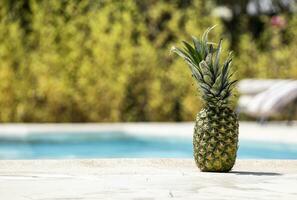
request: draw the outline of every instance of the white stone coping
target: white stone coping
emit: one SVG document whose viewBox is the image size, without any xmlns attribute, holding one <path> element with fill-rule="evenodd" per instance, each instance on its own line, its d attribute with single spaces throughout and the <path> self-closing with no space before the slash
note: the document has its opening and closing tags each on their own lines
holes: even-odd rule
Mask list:
<svg viewBox="0 0 297 200">
<path fill-rule="evenodd" d="M 181 123 L 96 123 L 74 124 L 0 124 L 0 137 L 25 137 L 29 134 L 33 134 L 45 132 L 47 134 L 72 133 L 74 134 L 84 132 L 92 133 L 115 132 L 122 132 L 126 134 L 137 136 L 145 136 L 168 137 L 192 137 L 194 124 L 193 122 L 185 122 Z M 297 123 L 292 123 L 294 125 L 288 126 L 284 123 L 270 123 L 262 125 L 254 122 L 240 122 L 240 126 L 239 133 L 240 139 L 277 142 L 290 143 L 297 143 Z"/>
<path fill-rule="evenodd" d="M 297 200 L 297 160 L 237 160 L 236 164 L 231 173 L 203 173 L 199 171 L 192 159 L 94 159 L 92 160 L 28 160 L 24 161 L 4 160 L 0 161 L 0 199 L 11 200 L 44 199 L 81 199 L 85 200 L 106 199 L 132 199 L 136 200 L 171 199 L 237 199 L 252 199 L 256 200 L 261 199 L 277 200 L 281 199 L 292 200 Z"/>
</svg>

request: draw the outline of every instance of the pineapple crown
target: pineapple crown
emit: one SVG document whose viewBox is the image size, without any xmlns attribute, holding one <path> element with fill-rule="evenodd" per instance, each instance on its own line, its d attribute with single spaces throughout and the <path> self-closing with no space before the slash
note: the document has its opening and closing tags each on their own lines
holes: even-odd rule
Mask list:
<svg viewBox="0 0 297 200">
<path fill-rule="evenodd" d="M 222 107 L 228 105 L 228 100 L 232 93 L 232 90 L 237 80 L 231 80 L 233 74 L 230 69 L 231 64 L 232 60 L 232 52 L 229 53 L 229 55 L 222 65 L 220 64 L 220 60 L 222 49 L 222 39 L 220 39 L 218 45 L 208 41 L 208 33 L 215 27 L 211 27 L 206 30 L 203 35 L 201 39 L 197 39 L 196 37 L 192 37 L 193 45 L 183 40 L 184 48 L 172 47 L 171 51 L 175 53 L 184 59 L 188 65 L 191 71 L 193 76 L 197 82 L 201 92 L 202 98 L 208 106 L 215 107 Z M 215 48 L 214 46 L 218 46 Z"/>
</svg>

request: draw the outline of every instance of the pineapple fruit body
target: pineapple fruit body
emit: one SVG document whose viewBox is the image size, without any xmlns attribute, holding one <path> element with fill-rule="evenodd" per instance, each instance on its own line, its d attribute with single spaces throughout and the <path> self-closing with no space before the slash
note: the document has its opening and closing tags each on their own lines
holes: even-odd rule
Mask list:
<svg viewBox="0 0 297 200">
<path fill-rule="evenodd" d="M 231 170 L 235 162 L 238 145 L 238 124 L 237 115 L 231 109 L 227 107 L 221 108 L 216 108 L 206 107 L 200 111 L 197 115 L 194 131 L 193 140 L 194 157 L 196 164 L 201 171 L 214 172 L 227 172 Z"/>
</svg>

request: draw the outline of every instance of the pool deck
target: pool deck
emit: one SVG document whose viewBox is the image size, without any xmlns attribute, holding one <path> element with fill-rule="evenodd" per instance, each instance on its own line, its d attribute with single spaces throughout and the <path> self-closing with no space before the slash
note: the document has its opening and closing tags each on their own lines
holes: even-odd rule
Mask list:
<svg viewBox="0 0 297 200">
<path fill-rule="evenodd" d="M 238 160 L 232 172 L 230 173 L 203 173 L 198 170 L 192 159 L 96 159 L 94 160 L 32 160 L 22 161 L 4 160 L 0 161 L 0 199 L 7 200 L 70 200 L 125 199 L 141 200 L 166 199 L 183 199 L 187 200 L 194 199 L 218 199 L 222 200 L 243 199 L 255 199 L 272 200 L 276 199 L 297 200 L 297 160 Z"/>
<path fill-rule="evenodd" d="M 43 132 L 47 134 L 72 133 L 72 134 L 86 132 L 90 133 L 111 132 L 122 132 L 130 135 L 141 136 L 171 137 L 192 137 L 194 124 L 193 122 L 185 122 L 181 123 L 105 123 L 63 124 L 64 123 L 58 124 L 0 124 L 0 137 L 25 137 L 29 134 L 39 134 Z M 239 132 L 239 139 L 245 139 L 261 141 L 272 141 L 287 143 L 297 143 L 297 122 L 293 122 L 291 126 L 286 125 L 284 122 L 275 122 L 262 125 L 254 122 L 244 122 L 240 121 Z"/>
</svg>

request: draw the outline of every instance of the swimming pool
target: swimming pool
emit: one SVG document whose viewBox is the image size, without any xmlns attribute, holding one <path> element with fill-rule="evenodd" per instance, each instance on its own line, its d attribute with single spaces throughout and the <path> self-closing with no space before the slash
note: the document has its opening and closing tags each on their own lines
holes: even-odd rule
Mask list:
<svg viewBox="0 0 297 200">
<path fill-rule="evenodd" d="M 182 137 L 170 137 L 142 136 L 130 135 L 124 132 L 105 132 L 91 133 L 85 132 L 72 134 L 68 133 L 47 134 L 43 133 L 28 134 L 26 137 L 0 137 L 0 159 L 54 159 L 77 158 L 164 158 L 192 158 L 192 141 L 190 137 L 180 138 Z M 240 140 L 238 154 L 238 158 L 245 159 L 297 159 L 297 145 L 293 143 L 286 143 L 270 142 L 250 140 Z"/>
</svg>

